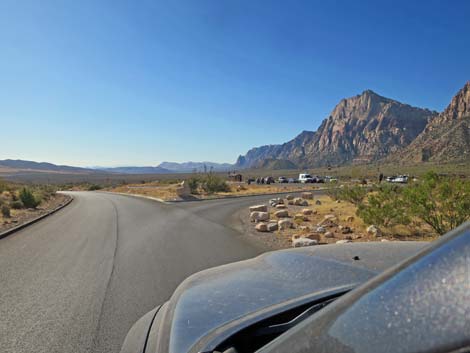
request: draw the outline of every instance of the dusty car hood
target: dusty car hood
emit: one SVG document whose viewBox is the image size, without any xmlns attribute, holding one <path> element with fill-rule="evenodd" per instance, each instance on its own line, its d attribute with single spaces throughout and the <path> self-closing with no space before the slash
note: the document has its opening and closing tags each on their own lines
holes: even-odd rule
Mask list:
<svg viewBox="0 0 470 353">
<path fill-rule="evenodd" d="M 204 349 L 214 348 L 220 341 L 251 320 L 257 320 L 264 315 L 272 315 L 276 310 L 280 311 L 332 293 L 344 291 L 353 288 L 400 261 L 418 252 L 427 243 L 409 242 L 390 242 L 386 243 L 362 243 L 320 246 L 267 253 L 256 258 L 218 267 L 197 273 L 186 280 L 178 287 L 168 302 L 157 314 L 155 324 L 150 333 L 148 351 L 173 353 L 198 352 Z"/>
</svg>

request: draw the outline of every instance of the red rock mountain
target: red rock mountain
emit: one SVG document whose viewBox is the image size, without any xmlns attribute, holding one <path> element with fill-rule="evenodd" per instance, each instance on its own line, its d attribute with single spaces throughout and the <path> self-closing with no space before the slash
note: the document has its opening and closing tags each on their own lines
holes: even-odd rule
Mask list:
<svg viewBox="0 0 470 353">
<path fill-rule="evenodd" d="M 423 132 L 406 148 L 402 151 L 391 156 L 389 160 L 396 162 L 407 163 L 411 162 L 415 163 L 420 162 L 453 162 L 466 161 L 470 160 L 470 82 L 467 82 L 461 90 L 454 96 L 446 109 L 428 123 Z"/>
<path fill-rule="evenodd" d="M 244 156 L 240 156 L 236 163 L 238 167 L 252 167 L 259 164 L 262 159 L 276 159 L 289 160 L 301 167 L 311 167 L 327 165 L 339 165 L 356 162 L 367 162 L 381 159 L 407 146 L 423 131 L 429 120 L 438 114 L 429 110 L 414 107 L 381 96 L 370 90 L 365 90 L 362 94 L 349 98 L 341 100 L 331 113 L 329 117 L 324 120 L 316 132 L 305 131 L 292 140 L 282 145 L 274 145 L 264 146 L 252 149 Z"/>
</svg>

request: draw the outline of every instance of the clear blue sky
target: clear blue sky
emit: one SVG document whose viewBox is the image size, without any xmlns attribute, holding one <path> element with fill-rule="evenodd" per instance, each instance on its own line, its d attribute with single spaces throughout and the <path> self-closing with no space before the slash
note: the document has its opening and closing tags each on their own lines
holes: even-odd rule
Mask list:
<svg viewBox="0 0 470 353">
<path fill-rule="evenodd" d="M 470 77 L 470 1 L 376 1 L 314 1 L 196 0 L 190 1 L 0 0 L 0 158 L 17 158 L 75 165 L 154 165 L 162 161 L 205 160 L 231 162 L 251 147 L 287 141 L 303 130 L 315 130 L 340 99 L 371 89 L 378 93 L 414 105 L 442 111 L 454 94 Z"/>
</svg>

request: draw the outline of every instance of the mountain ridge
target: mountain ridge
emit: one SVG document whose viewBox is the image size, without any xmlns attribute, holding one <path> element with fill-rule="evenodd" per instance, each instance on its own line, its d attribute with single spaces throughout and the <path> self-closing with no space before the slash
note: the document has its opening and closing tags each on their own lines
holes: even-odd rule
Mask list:
<svg viewBox="0 0 470 353">
<path fill-rule="evenodd" d="M 427 124 L 437 113 L 427 109 L 414 107 L 380 95 L 369 89 L 352 97 L 341 99 L 326 119 L 324 119 L 316 131 L 304 131 L 293 139 L 283 144 L 262 146 L 250 149 L 246 154 L 238 157 L 236 166 L 240 168 L 251 168 L 262 163 L 262 159 L 277 159 L 288 160 L 301 167 L 311 167 L 350 164 L 358 161 L 367 162 L 379 160 L 411 143 L 424 129 Z"/>
<path fill-rule="evenodd" d="M 444 111 L 429 121 L 422 133 L 418 135 L 414 141 L 404 149 L 386 158 L 386 161 L 398 163 L 443 162 L 458 162 L 470 159 L 470 81 L 467 81 L 463 87 L 454 95 L 449 104 Z"/>
</svg>

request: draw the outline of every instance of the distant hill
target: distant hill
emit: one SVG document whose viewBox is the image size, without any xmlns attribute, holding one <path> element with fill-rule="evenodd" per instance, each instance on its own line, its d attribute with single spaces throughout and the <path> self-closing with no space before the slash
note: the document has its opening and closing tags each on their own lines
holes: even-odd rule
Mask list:
<svg viewBox="0 0 470 353">
<path fill-rule="evenodd" d="M 381 96 L 370 90 L 366 90 L 362 94 L 341 100 L 326 119 L 321 124 L 316 132 L 304 131 L 292 140 L 281 145 L 266 145 L 249 150 L 246 155 L 239 157 L 236 164 L 237 168 L 255 168 L 266 160 L 278 159 L 287 160 L 302 168 L 332 165 L 342 165 L 354 163 L 358 161 L 365 162 L 377 161 L 395 152 L 408 145 L 423 131 L 427 123 L 438 114 L 430 110 L 415 107 Z"/>
<path fill-rule="evenodd" d="M 85 174 L 96 173 L 95 170 L 85 168 L 69 166 L 65 165 L 56 165 L 51 163 L 43 162 L 38 162 L 23 160 L 15 160 L 7 159 L 5 160 L 0 160 L 0 168 L 3 167 L 7 170 L 24 171 L 46 172 L 63 173 L 74 173 Z"/>
<path fill-rule="evenodd" d="M 163 162 L 157 166 L 166 169 L 172 172 L 179 173 L 187 173 L 195 171 L 199 172 L 210 171 L 212 168 L 212 171 L 228 171 L 234 168 L 233 164 L 226 163 L 204 162 L 193 162 L 188 162 L 179 163 L 173 162 Z"/>
<path fill-rule="evenodd" d="M 101 167 L 96 167 L 95 169 L 105 172 L 113 173 L 128 174 L 166 174 L 171 173 L 173 172 L 169 170 L 164 168 L 159 167 L 145 166 L 140 167 L 136 166 L 128 166 L 124 167 L 113 167 L 109 168 Z"/>
</svg>

